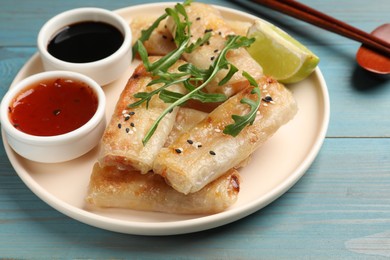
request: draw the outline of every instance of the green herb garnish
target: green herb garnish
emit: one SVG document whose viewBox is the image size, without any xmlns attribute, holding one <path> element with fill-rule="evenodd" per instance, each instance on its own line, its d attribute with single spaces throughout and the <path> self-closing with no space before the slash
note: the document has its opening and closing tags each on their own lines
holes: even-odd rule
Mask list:
<svg viewBox="0 0 390 260">
<path fill-rule="evenodd" d="M 203 102 L 224 102 L 227 98 L 225 95 L 216 93 L 207 93 L 201 90 L 210 83 L 219 71 L 224 70 L 228 70 L 227 75 L 218 83 L 221 86 L 228 82 L 238 70 L 236 67 L 227 60 L 226 56 L 229 51 L 243 47 L 249 47 L 255 40 L 242 36 L 232 35 L 228 36 L 225 45 L 208 69 L 201 69 L 189 63 L 182 65 L 178 68 L 178 72 L 174 73 L 168 72 L 169 68 L 179 60 L 184 52 L 189 53 L 209 40 L 211 33 L 207 32 L 203 37 L 199 39 L 193 44 L 189 44 L 191 35 L 191 23 L 188 18 L 184 5 L 188 5 L 192 1 L 185 1 L 183 4 L 177 3 L 174 8 L 167 8 L 162 16 L 160 16 L 152 26 L 143 32 L 141 37 L 134 46 L 134 50 L 139 53 L 145 67 L 155 78 L 147 85 L 162 84 L 162 86 L 151 92 L 139 92 L 133 96 L 140 99 L 137 102 L 130 104 L 129 107 L 135 107 L 145 103 L 147 108 L 152 97 L 158 94 L 160 99 L 170 104 L 155 121 L 142 141 L 145 146 L 154 133 L 162 119 L 176 107 L 182 105 L 190 99 L 197 100 Z M 151 63 L 148 58 L 148 54 L 143 44 L 150 36 L 152 31 L 156 29 L 160 22 L 168 16 L 175 22 L 176 28 L 174 38 L 177 48 L 160 59 L 155 62 Z M 249 113 L 243 116 L 233 115 L 232 117 L 235 122 L 224 129 L 224 133 L 235 136 L 248 124 L 253 124 L 258 109 L 261 101 L 260 92 L 256 82 L 249 74 L 244 72 L 243 74 L 254 88 L 251 92 L 258 94 L 258 99 L 254 101 L 250 99 L 242 99 L 241 103 L 248 104 L 251 108 Z M 184 94 L 167 90 L 167 87 L 181 82 L 188 92 Z"/>
<path fill-rule="evenodd" d="M 237 136 L 246 125 L 252 125 L 256 117 L 256 115 L 261 103 L 261 93 L 257 83 L 248 73 L 244 72 L 243 71 L 243 76 L 245 76 L 248 80 L 250 84 L 254 87 L 251 92 L 251 94 L 257 94 L 257 98 L 255 101 L 251 99 L 245 98 L 241 99 L 240 103 L 246 104 L 250 106 L 250 110 L 247 114 L 242 116 L 236 115 L 232 115 L 232 117 L 234 121 L 234 123 L 226 126 L 223 131 L 226 135 L 227 134 L 234 136 L 234 137 Z"/>
</svg>

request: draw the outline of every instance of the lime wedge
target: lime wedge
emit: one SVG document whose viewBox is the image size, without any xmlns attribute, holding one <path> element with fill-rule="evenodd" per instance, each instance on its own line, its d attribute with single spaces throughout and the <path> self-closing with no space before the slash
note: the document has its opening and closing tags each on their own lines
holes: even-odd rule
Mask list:
<svg viewBox="0 0 390 260">
<path fill-rule="evenodd" d="M 319 58 L 307 48 L 295 39 L 279 28 L 267 22 L 260 20 L 256 20 L 252 26 L 248 30 L 247 36 L 251 38 L 255 38 L 255 42 L 248 48 L 248 51 L 251 55 L 263 68 L 264 74 L 273 77 L 282 83 L 295 83 L 309 76 L 319 63 Z"/>
</svg>

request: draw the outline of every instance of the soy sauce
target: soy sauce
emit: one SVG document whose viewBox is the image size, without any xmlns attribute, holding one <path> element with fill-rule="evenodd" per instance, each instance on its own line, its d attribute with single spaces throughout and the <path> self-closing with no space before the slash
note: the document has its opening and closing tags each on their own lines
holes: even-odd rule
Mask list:
<svg viewBox="0 0 390 260">
<path fill-rule="evenodd" d="M 93 62 L 108 57 L 120 48 L 124 40 L 124 37 L 120 31 L 112 25 L 102 22 L 86 21 L 88 22 L 83 22 L 72 24 L 64 28 L 58 33 L 55 36 L 48 44 L 48 52 L 55 57 L 66 62 L 80 63 Z"/>
</svg>

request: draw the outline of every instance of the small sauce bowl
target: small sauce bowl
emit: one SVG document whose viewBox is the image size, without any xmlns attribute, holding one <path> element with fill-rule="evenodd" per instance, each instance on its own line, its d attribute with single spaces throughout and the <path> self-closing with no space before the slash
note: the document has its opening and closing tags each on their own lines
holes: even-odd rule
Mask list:
<svg viewBox="0 0 390 260">
<path fill-rule="evenodd" d="M 74 159 L 86 153 L 96 146 L 99 142 L 106 126 L 105 110 L 106 102 L 105 94 L 99 84 L 90 78 L 79 73 L 67 71 L 51 71 L 36 74 L 26 78 L 19 82 L 6 93 L 1 103 L 0 110 L 0 116 L 1 124 L 8 142 L 15 152 L 24 157 L 30 160 L 45 163 L 55 163 L 62 162 Z M 84 113 L 89 113 L 90 119 L 87 118 L 79 125 L 67 130 L 63 133 L 58 133 L 51 134 L 50 131 L 42 134 L 28 133 L 30 130 L 35 132 L 35 127 L 29 127 L 29 124 L 36 125 L 38 129 L 40 124 L 45 124 L 45 127 L 52 127 L 54 131 L 59 127 L 55 117 L 61 116 L 62 120 L 66 120 L 71 121 L 81 117 L 78 114 L 82 114 L 82 105 L 80 100 L 87 100 L 81 96 L 91 95 L 94 110 Z M 30 114 L 32 118 L 36 119 L 38 123 L 32 121 L 28 124 L 24 124 L 27 129 L 22 129 L 21 121 L 15 121 L 14 117 L 18 107 L 29 106 L 22 113 L 21 120 L 27 117 L 23 113 Z M 51 108 L 47 116 L 41 116 L 42 111 L 37 113 L 31 107 L 42 105 L 42 103 L 53 103 L 56 108 Z M 43 88 L 56 88 L 60 95 L 43 93 L 48 97 L 44 101 L 37 93 Z M 79 89 L 84 94 L 76 93 L 65 101 L 61 94 L 67 95 L 65 89 L 70 89 L 70 93 L 74 93 L 73 87 Z M 68 109 L 71 106 L 77 106 L 78 113 L 75 113 Z M 46 124 L 47 119 L 53 123 Z"/>
<path fill-rule="evenodd" d="M 46 71 L 55 70 L 62 70 L 78 72 L 85 75 L 89 76 L 102 86 L 110 83 L 119 78 L 132 62 L 132 52 L 131 48 L 132 36 L 131 29 L 125 20 L 117 14 L 108 10 L 97 8 L 77 8 L 58 14 L 46 22 L 41 29 L 38 35 L 37 44 L 43 66 Z M 109 27 L 120 34 L 123 38 L 111 53 L 100 53 L 95 59 L 85 61 L 81 56 L 77 62 L 77 55 L 81 55 L 95 49 L 95 50 L 104 52 L 113 46 L 107 46 L 107 44 L 111 44 L 115 37 L 107 31 L 107 28 L 100 28 L 96 34 L 96 27 L 99 24 Z M 72 45 L 64 49 L 57 43 L 74 35 Z M 49 52 L 49 45 L 63 49 L 58 50 L 63 55 L 53 55 L 53 52 Z M 55 37 L 62 33 L 66 34 L 65 37 Z M 63 58 L 67 56 L 72 58 L 69 59 Z M 82 25 L 80 29 L 75 27 Z M 81 35 L 85 37 L 76 38 Z M 95 27 L 91 29 L 91 25 Z M 73 57 L 76 56 L 76 61 Z"/>
</svg>

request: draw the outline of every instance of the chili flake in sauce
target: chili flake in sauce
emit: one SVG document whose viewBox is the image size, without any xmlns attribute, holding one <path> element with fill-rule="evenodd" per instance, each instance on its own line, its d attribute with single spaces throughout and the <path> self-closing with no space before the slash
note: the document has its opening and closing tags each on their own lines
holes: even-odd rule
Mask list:
<svg viewBox="0 0 390 260">
<path fill-rule="evenodd" d="M 80 127 L 86 123 L 92 118 L 96 111 L 98 106 L 98 99 L 91 87 L 84 83 L 72 80 L 59 78 L 29 86 L 19 93 L 14 99 L 9 108 L 9 117 L 12 123 L 16 128 L 25 133 L 37 136 L 52 136 L 64 134 L 72 131 Z"/>
</svg>

